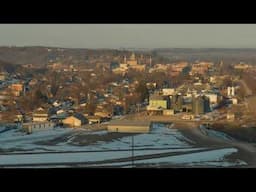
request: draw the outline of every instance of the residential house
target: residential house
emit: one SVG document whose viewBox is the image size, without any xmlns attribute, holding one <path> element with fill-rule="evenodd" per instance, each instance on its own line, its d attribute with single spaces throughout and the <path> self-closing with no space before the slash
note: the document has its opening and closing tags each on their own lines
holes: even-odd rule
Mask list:
<svg viewBox="0 0 256 192">
<path fill-rule="evenodd" d="M 34 112 L 33 113 L 32 118 L 33 116 L 32 120 L 33 118 L 33 122 L 43 122 L 48 121 L 48 111 L 45 109 L 41 107 L 39 108 Z"/>
<path fill-rule="evenodd" d="M 20 96 L 24 88 L 24 85 L 21 83 L 15 83 L 13 84 L 12 84 L 9 86 L 12 94 L 15 96 Z"/>
<path fill-rule="evenodd" d="M 93 115 L 95 116 L 89 116 L 85 117 L 88 119 L 89 124 L 93 124 L 98 123 L 98 124 L 102 122 L 102 118 L 99 116 Z"/>
<path fill-rule="evenodd" d="M 0 81 L 4 81 L 6 78 L 8 74 L 9 73 L 4 72 L 0 72 Z"/>
<path fill-rule="evenodd" d="M 104 119 L 111 118 L 111 114 L 107 112 L 99 111 L 100 112 L 95 112 L 95 116 L 98 116 Z"/>
</svg>

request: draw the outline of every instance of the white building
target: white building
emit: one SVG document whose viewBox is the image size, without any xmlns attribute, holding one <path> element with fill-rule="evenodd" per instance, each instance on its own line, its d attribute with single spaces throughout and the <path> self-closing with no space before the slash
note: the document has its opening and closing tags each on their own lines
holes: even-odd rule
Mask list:
<svg viewBox="0 0 256 192">
<path fill-rule="evenodd" d="M 210 104 L 217 104 L 218 100 L 218 95 L 216 94 L 211 93 L 210 93 L 203 94 L 209 98 Z"/>
<path fill-rule="evenodd" d="M 205 93 L 201 94 L 193 94 L 197 97 L 201 95 L 204 95 L 209 98 L 210 105 L 211 104 L 213 104 L 214 105 L 218 103 L 218 95 L 214 93 Z"/>
<path fill-rule="evenodd" d="M 238 105 L 238 99 L 236 98 L 232 98 L 232 104 L 236 105 L 237 103 Z"/>
<path fill-rule="evenodd" d="M 228 87 L 227 90 L 227 94 L 230 98 L 230 96 L 235 96 L 235 88 L 233 87 Z"/>
<path fill-rule="evenodd" d="M 175 94 L 175 89 L 171 88 L 166 88 L 162 89 L 162 92 L 164 96 L 173 95 Z"/>
<path fill-rule="evenodd" d="M 26 133 L 30 134 L 34 132 L 45 130 L 53 129 L 55 125 L 54 123 L 50 122 L 34 122 L 30 123 L 24 123 L 22 124 L 22 128 Z"/>
</svg>

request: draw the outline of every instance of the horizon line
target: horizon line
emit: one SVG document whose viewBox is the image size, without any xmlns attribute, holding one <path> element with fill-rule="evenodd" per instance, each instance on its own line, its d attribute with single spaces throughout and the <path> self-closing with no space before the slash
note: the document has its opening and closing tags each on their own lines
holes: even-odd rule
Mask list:
<svg viewBox="0 0 256 192">
<path fill-rule="evenodd" d="M 99 48 L 95 48 L 81 47 L 66 47 L 56 46 L 38 45 L 23 45 L 25 46 L 19 45 L 0 45 L 0 48 L 18 48 L 35 47 L 47 48 L 64 49 L 81 49 L 96 50 L 100 50 L 104 49 L 111 50 L 115 50 L 128 51 L 132 49 L 135 50 L 149 50 L 166 49 L 256 49 L 256 47 L 160 47 L 152 48 L 134 47 L 128 47 L 110 48 L 103 47 Z"/>
</svg>

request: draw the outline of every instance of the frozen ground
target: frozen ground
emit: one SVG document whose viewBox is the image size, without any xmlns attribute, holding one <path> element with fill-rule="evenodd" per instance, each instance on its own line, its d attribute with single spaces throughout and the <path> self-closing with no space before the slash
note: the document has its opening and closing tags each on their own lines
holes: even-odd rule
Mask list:
<svg viewBox="0 0 256 192">
<path fill-rule="evenodd" d="M 239 160 L 233 161 L 227 161 L 226 157 L 232 154 L 233 153 L 237 152 L 237 149 L 233 148 L 227 148 L 223 149 L 211 150 L 207 151 L 201 152 L 196 152 L 190 151 L 193 153 L 181 155 L 176 155 L 158 158 L 152 158 L 134 161 L 134 166 L 137 167 L 143 166 L 150 167 L 150 166 L 154 167 L 158 167 L 165 166 L 174 167 L 178 165 L 193 167 L 230 167 L 247 165 L 247 163 L 243 161 Z M 101 164 L 101 166 L 119 166 L 124 167 L 129 166 L 132 164 L 128 162 L 119 162 L 117 163 L 111 163 Z"/>
<path fill-rule="evenodd" d="M 201 126 L 200 127 L 201 131 L 205 134 L 211 137 L 214 137 L 229 141 L 233 141 L 235 139 L 222 132 L 217 131 L 210 129 L 205 128 L 207 127 Z"/>
<path fill-rule="evenodd" d="M 107 150 L 116 150 L 131 149 L 132 143 L 132 136 L 126 136 L 106 142 L 104 141 L 99 141 L 94 143 L 90 145 L 79 145 L 79 143 L 73 142 L 74 138 L 82 131 L 84 135 L 85 134 L 83 130 L 77 130 L 56 128 L 56 129 L 46 131 L 36 132 L 30 135 L 26 135 L 26 134 L 14 129 L 0 134 L 0 149 L 10 150 L 14 152 L 20 151 L 17 149 L 29 151 L 30 150 L 35 152 L 38 151 L 84 151 Z M 153 125 L 152 132 L 145 134 L 140 134 L 134 135 L 134 148 L 136 149 L 151 148 L 149 149 L 168 148 L 190 148 L 191 146 L 187 143 L 188 139 L 183 136 L 180 132 L 174 129 L 167 129 L 164 125 L 161 124 L 157 125 Z M 40 145 L 34 143 L 41 141 L 50 140 L 63 135 L 68 134 L 67 141 L 58 143 L 54 145 Z M 89 136 L 98 135 L 106 135 L 109 133 L 106 131 L 99 131 L 95 132 L 89 132 L 85 133 Z"/>
<path fill-rule="evenodd" d="M 225 167 L 241 165 L 246 165 L 246 163 L 245 162 L 240 160 L 235 162 L 227 162 L 225 158 L 233 153 L 236 153 L 238 150 L 235 148 L 226 148 L 224 149 L 212 150 L 201 152 L 197 152 L 189 154 L 170 156 L 161 158 L 157 158 L 144 160 L 139 160 L 138 163 L 149 164 L 176 164 L 188 165 L 192 166 L 194 165 L 205 166 L 216 166 Z"/>
<path fill-rule="evenodd" d="M 197 166 L 236 166 L 247 165 L 244 161 L 239 160 L 235 161 L 229 161 L 228 156 L 237 152 L 237 148 L 214 149 L 193 147 L 194 142 L 183 136 L 181 132 L 173 128 L 169 128 L 164 124 L 153 124 L 151 132 L 146 134 L 127 135 L 116 137 L 112 139 L 96 141 L 92 143 L 84 145 L 74 142 L 77 136 L 82 134 L 85 135 L 84 140 L 96 137 L 104 137 L 111 135 L 106 131 L 89 132 L 85 130 L 68 129 L 56 128 L 52 130 L 37 132 L 30 135 L 27 135 L 15 129 L 5 131 L 0 133 L 0 150 L 7 152 L 0 154 L 0 166 L 25 165 L 55 164 L 60 167 L 62 162 L 64 164 L 80 164 L 94 166 L 118 166 L 125 167 L 130 166 L 131 162 L 132 149 L 132 136 L 134 140 L 134 156 L 136 165 L 143 165 L 154 166 L 169 165 L 173 167 L 176 165 Z M 38 144 L 43 141 L 55 140 L 59 141 L 52 145 Z M 66 139 L 57 140 L 62 137 Z"/>
<path fill-rule="evenodd" d="M 37 154 L 23 154 L 1 155 L 0 158 L 0 165 L 4 165 L 9 164 L 7 165 L 26 164 L 31 165 L 35 164 L 54 163 L 73 163 L 71 162 L 80 163 L 87 163 L 100 161 L 113 160 L 123 158 L 130 158 L 132 153 L 132 152 L 127 150 L 125 151 L 118 151 L 96 152 L 87 152 L 69 153 Z M 165 153 L 174 152 L 182 152 L 200 150 L 200 148 L 195 148 L 193 149 L 180 149 L 158 150 L 141 150 L 135 151 L 134 156 L 138 156 L 149 155 Z"/>
</svg>

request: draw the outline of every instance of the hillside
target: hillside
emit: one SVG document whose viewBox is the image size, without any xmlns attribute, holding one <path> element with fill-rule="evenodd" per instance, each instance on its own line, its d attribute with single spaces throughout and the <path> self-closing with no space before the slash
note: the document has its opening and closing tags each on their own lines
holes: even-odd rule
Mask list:
<svg viewBox="0 0 256 192">
<path fill-rule="evenodd" d="M 103 49 L 83 49 L 48 47 L 32 46 L 30 47 L 0 47 L 0 60 L 5 62 L 19 64 L 30 64 L 45 65 L 50 62 L 60 62 L 70 64 L 69 63 L 86 65 L 91 61 L 95 59 L 101 59 L 105 62 L 111 62 L 114 57 L 126 55 L 130 55 L 132 51 L 125 50 Z M 146 52 L 136 50 L 135 52 L 137 55 L 144 54 L 152 54 L 155 62 L 173 62 L 183 60 L 194 62 L 196 60 L 206 60 L 215 62 L 219 63 L 221 59 L 225 64 L 236 63 L 242 61 L 252 64 L 256 63 L 256 49 L 235 49 L 213 48 L 202 49 L 178 48 L 168 48 L 164 49 L 155 49 L 151 51 Z"/>
<path fill-rule="evenodd" d="M 14 73 L 18 70 L 20 66 L 18 65 L 7 62 L 0 60 L 0 72 L 3 71 L 5 71 L 9 73 Z"/>
<path fill-rule="evenodd" d="M 31 64 L 44 65 L 48 63 L 49 62 L 58 62 L 67 63 L 71 61 L 71 59 L 73 63 L 85 63 L 89 60 L 103 56 L 110 56 L 107 58 L 111 59 L 113 56 L 117 56 L 126 52 L 127 54 L 127 51 L 108 50 L 108 49 L 101 50 L 83 49 L 60 48 L 56 48 L 50 47 L 52 48 L 44 47 L 0 47 L 0 60 L 12 63 L 21 64 Z"/>
<path fill-rule="evenodd" d="M 256 49 L 234 49 L 216 48 L 194 49 L 185 48 L 169 49 L 165 48 L 167 49 L 155 49 L 154 52 L 155 54 L 166 57 L 173 61 L 180 60 L 194 61 L 197 60 L 207 60 L 216 62 L 220 62 L 221 59 L 224 63 L 236 63 L 242 61 L 247 62 L 252 64 L 256 63 Z"/>
</svg>

